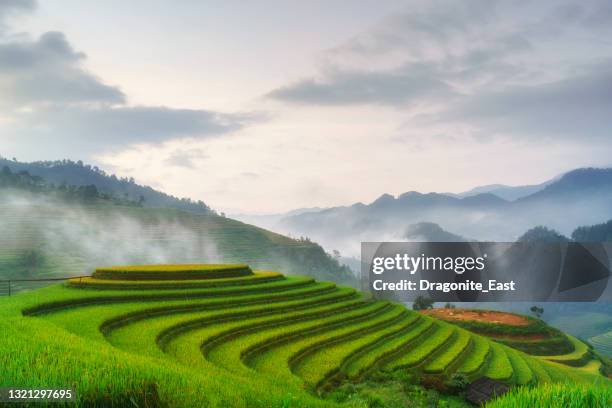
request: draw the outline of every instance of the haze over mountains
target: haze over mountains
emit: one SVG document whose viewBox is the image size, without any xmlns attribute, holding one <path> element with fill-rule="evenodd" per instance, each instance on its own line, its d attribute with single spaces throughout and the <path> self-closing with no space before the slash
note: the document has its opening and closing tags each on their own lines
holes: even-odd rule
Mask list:
<svg viewBox="0 0 612 408">
<path fill-rule="evenodd" d="M 147 186 L 137 184 L 133 178 L 118 178 L 113 174 L 109 174 L 95 166 L 87 165 L 80 161 L 62 160 L 33 162 L 29 163 L 6 159 L 0 156 L 0 169 L 6 166 L 13 172 L 27 171 L 30 175 L 41 177 L 47 182 L 59 186 L 63 184 L 76 186 L 87 185 L 95 185 L 100 192 L 112 193 L 124 198 L 138 202 L 142 196 L 143 206 L 154 208 L 175 208 L 201 214 L 207 214 L 212 211 L 204 202 L 192 200 L 188 198 L 180 198 L 172 196 Z"/>
<path fill-rule="evenodd" d="M 370 204 L 356 203 L 352 205 L 288 215 L 279 219 L 275 224 L 265 226 L 277 231 L 298 236 L 306 235 L 328 248 L 338 249 L 343 255 L 358 256 L 361 241 L 390 241 L 405 240 L 406 229 L 411 225 L 421 223 L 435 223 L 454 234 L 479 240 L 512 241 L 534 226 L 543 225 L 569 236 L 576 227 L 605 222 L 612 217 L 612 169 L 583 168 L 571 171 L 559 177 L 539 185 L 514 187 L 495 185 L 480 187 L 458 195 L 439 193 L 422 193 L 411 191 L 395 197 L 389 194 L 384 194 Z"/>
<path fill-rule="evenodd" d="M 460 194 L 407 192 L 396 197 L 385 193 L 370 204 L 356 203 L 352 205 L 328 208 L 301 208 L 283 214 L 261 215 L 234 215 L 236 219 L 295 237 L 308 237 L 321 244 L 328 251 L 339 250 L 342 257 L 359 257 L 361 241 L 436 240 L 460 240 L 467 239 L 499 241 L 514 241 L 532 227 L 541 225 L 554 229 L 567 236 L 577 227 L 602 223 L 612 218 L 612 169 L 583 168 L 571 171 L 541 184 L 515 187 L 496 184 L 478 187 Z M 26 171 L 57 185 L 95 185 L 102 192 L 110 192 L 123 198 L 139 201 L 142 195 L 144 207 L 160 207 L 180 209 L 202 214 L 215 213 L 204 202 L 174 197 L 149 187 L 136 184 L 134 180 L 106 174 L 103 170 L 79 162 L 67 161 L 24 163 L 0 158 L 0 167 L 9 166 L 13 172 Z"/>
</svg>

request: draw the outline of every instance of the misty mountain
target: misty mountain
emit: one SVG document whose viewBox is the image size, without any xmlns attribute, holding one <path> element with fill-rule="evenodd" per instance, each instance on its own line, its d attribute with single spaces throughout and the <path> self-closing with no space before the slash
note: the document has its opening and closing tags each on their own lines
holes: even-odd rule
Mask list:
<svg viewBox="0 0 612 408">
<path fill-rule="evenodd" d="M 43 178 L 45 182 L 58 186 L 64 185 L 71 186 L 82 186 L 93 185 L 101 192 L 128 201 L 142 201 L 143 207 L 156 208 L 175 208 L 206 215 L 212 211 L 203 201 L 194 201 L 188 198 L 178 198 L 146 186 L 137 184 L 133 178 L 119 178 L 113 174 L 109 174 L 95 166 L 84 164 L 80 161 L 75 162 L 70 160 L 52 161 L 46 161 L 27 163 L 10 160 L 0 157 L 0 169 L 6 166 L 14 173 L 26 171 L 31 175 Z"/>
<path fill-rule="evenodd" d="M 420 222 L 422 223 L 413 224 L 407 227 L 406 231 L 403 238 L 409 241 L 424 242 L 467 242 L 469 240 L 459 235 L 446 231 L 437 224 L 429 222 Z"/>
<path fill-rule="evenodd" d="M 612 217 L 612 169 L 585 168 L 569 172 L 530 195 L 511 201 L 505 200 L 492 193 L 484 193 L 463 197 L 455 197 L 438 193 L 422 193 L 411 191 L 396 197 L 385 193 L 370 204 L 357 203 L 351 206 L 335 207 L 316 212 L 311 212 L 285 217 L 278 223 L 277 230 L 298 236 L 306 235 L 321 243 L 324 247 L 337 249 L 348 255 L 358 255 L 361 241 L 387 241 L 402 240 L 409 225 L 426 221 L 438 224 L 458 235 L 485 241 L 514 241 L 526 231 L 536 226 L 545 225 L 568 237 L 577 226 L 603 223 Z"/>
<path fill-rule="evenodd" d="M 324 210 L 324 208 L 318 207 L 312 207 L 308 208 L 301 208 L 292 210 L 285 213 L 265 214 L 228 214 L 229 217 L 251 224 L 260 226 L 260 227 L 273 229 L 277 225 L 279 221 L 286 217 L 296 215 L 312 212 L 318 212 Z"/>
<path fill-rule="evenodd" d="M 547 228 L 543 226 L 539 226 L 531 229 L 527 231 L 517 239 L 517 241 L 524 242 L 566 242 L 570 241 L 568 238 L 554 230 Z"/>
<path fill-rule="evenodd" d="M 541 190 L 520 199 L 519 201 L 528 202 L 533 202 L 541 200 L 562 200 L 566 199 L 587 201 L 600 198 L 607 197 L 612 193 L 612 168 L 606 168 L 602 169 L 596 168 L 584 168 L 571 171 L 565 174 L 560 178 L 554 182 L 549 184 Z"/>
<path fill-rule="evenodd" d="M 499 184 L 495 184 L 476 187 L 470 190 L 458 194 L 446 193 L 447 194 L 458 198 L 462 198 L 486 193 L 491 194 L 508 201 L 514 201 L 542 190 L 543 189 L 554 181 L 554 179 L 537 185 L 514 186 L 510 186 Z"/>
</svg>

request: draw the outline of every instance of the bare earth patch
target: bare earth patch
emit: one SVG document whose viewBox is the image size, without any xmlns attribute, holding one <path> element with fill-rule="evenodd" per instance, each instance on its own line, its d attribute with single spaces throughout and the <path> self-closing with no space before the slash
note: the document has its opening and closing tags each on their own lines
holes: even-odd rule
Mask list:
<svg viewBox="0 0 612 408">
<path fill-rule="evenodd" d="M 421 313 L 433 316 L 440 319 L 450 321 L 475 321 L 489 323 L 501 324 L 513 326 L 527 326 L 530 322 L 529 320 L 522 316 L 510 313 L 495 311 L 479 311 L 464 309 L 437 308 L 421 311 Z"/>
</svg>

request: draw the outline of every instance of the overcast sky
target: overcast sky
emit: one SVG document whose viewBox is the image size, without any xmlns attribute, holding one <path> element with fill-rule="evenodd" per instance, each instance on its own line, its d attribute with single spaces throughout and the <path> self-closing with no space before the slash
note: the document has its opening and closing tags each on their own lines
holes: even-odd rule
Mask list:
<svg viewBox="0 0 612 408">
<path fill-rule="evenodd" d="M 488 183 L 535 184 L 575 167 L 612 165 L 612 4 L 609 0 L 579 1 L 329 1 L 288 2 L 113 0 L 86 2 L 75 0 L 0 0 L 0 155 L 26 161 L 68 158 L 86 161 L 176 195 L 201 199 L 215 208 L 231 212 L 277 212 L 301 207 L 338 205 L 371 201 L 383 193 L 398 194 L 407 191 L 460 191 Z"/>
</svg>

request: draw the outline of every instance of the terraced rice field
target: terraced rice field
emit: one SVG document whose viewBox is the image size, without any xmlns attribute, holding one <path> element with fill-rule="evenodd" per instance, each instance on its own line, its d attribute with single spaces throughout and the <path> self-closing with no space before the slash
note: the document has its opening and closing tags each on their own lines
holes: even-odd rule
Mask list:
<svg viewBox="0 0 612 408">
<path fill-rule="evenodd" d="M 533 357 L 443 321 L 408 310 L 403 305 L 369 300 L 353 289 L 304 277 L 286 277 L 276 272 L 252 271 L 247 265 L 215 266 L 184 266 L 133 267 L 97 271 L 91 279 L 74 279 L 65 286 L 56 286 L 21 295 L 0 304 L 0 328 L 39 352 L 30 354 L 16 342 L 6 344 L 0 339 L 0 349 L 31 363 L 31 372 L 25 373 L 16 361 L 0 358 L 3 365 L 0 384 L 34 384 L 47 377 L 58 383 L 74 384 L 84 405 L 103 397 L 118 402 L 143 388 L 169 406 L 329 406 L 337 404 L 318 397 L 344 381 L 358 381 L 377 370 L 409 370 L 420 376 L 447 378 L 458 371 L 472 379 L 484 375 L 514 384 L 560 381 L 595 382 L 607 383 L 594 366 L 581 370 Z M 38 365 L 45 363 L 52 365 L 45 371 Z M 36 330 L 28 332 L 28 324 Z"/>
</svg>

